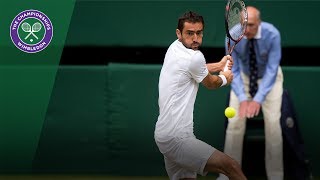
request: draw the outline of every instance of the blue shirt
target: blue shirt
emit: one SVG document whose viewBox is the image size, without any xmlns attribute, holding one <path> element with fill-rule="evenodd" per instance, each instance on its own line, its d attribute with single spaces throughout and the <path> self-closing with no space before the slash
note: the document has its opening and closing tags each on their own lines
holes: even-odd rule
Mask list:
<svg viewBox="0 0 320 180">
<path fill-rule="evenodd" d="M 258 90 L 256 94 L 253 98 L 253 100 L 261 104 L 264 100 L 266 96 L 271 89 L 274 84 L 278 70 L 281 58 L 281 39 L 279 31 L 271 24 L 266 22 L 261 22 L 256 36 L 254 37 L 255 41 L 254 44 L 256 56 L 258 72 L 258 78 L 263 80 L 259 85 Z M 240 102 L 247 100 L 248 98 L 245 92 L 244 85 L 240 73 L 241 72 L 249 76 L 249 41 L 245 36 L 235 47 L 232 53 L 232 55 L 234 62 L 232 70 L 234 77 L 231 87 L 239 99 Z M 227 51 L 227 44 L 226 49 Z M 232 40 L 231 43 L 232 46 Z"/>
</svg>

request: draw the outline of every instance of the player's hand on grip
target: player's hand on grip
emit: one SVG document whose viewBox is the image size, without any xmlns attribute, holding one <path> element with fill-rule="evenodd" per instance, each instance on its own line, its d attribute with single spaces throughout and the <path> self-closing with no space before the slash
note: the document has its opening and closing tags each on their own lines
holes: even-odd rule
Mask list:
<svg viewBox="0 0 320 180">
<path fill-rule="evenodd" d="M 231 70 L 233 65 L 233 60 L 231 56 L 229 55 L 227 55 L 223 57 L 220 62 L 222 68 L 221 71 L 224 71 Z"/>
</svg>

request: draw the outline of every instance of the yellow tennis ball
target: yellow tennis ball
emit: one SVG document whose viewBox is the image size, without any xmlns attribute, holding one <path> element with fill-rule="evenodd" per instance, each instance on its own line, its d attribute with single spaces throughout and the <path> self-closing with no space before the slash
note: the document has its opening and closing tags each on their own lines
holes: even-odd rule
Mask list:
<svg viewBox="0 0 320 180">
<path fill-rule="evenodd" d="M 228 118 L 233 118 L 235 116 L 236 112 L 236 110 L 232 107 L 227 107 L 225 110 L 225 116 Z"/>
</svg>

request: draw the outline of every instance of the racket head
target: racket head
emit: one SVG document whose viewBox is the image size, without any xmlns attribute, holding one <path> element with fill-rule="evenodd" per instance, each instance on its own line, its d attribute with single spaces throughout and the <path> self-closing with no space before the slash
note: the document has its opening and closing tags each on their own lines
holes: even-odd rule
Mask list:
<svg viewBox="0 0 320 180">
<path fill-rule="evenodd" d="M 237 43 L 241 40 L 244 35 L 247 25 L 248 17 L 247 10 L 245 6 L 245 3 L 241 0 L 228 0 L 228 1 L 225 12 L 225 25 L 227 37 Z"/>
</svg>

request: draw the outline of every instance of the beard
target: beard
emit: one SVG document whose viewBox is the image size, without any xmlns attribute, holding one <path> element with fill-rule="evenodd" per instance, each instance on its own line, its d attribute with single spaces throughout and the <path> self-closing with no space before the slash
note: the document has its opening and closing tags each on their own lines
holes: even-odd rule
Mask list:
<svg viewBox="0 0 320 180">
<path fill-rule="evenodd" d="M 190 44 L 187 44 L 185 41 L 181 40 L 180 40 L 185 47 L 189 49 L 198 50 L 201 44 L 197 42 L 194 42 Z"/>
<path fill-rule="evenodd" d="M 200 43 L 194 42 L 191 44 L 191 49 L 196 50 L 198 50 L 200 46 Z"/>
</svg>

